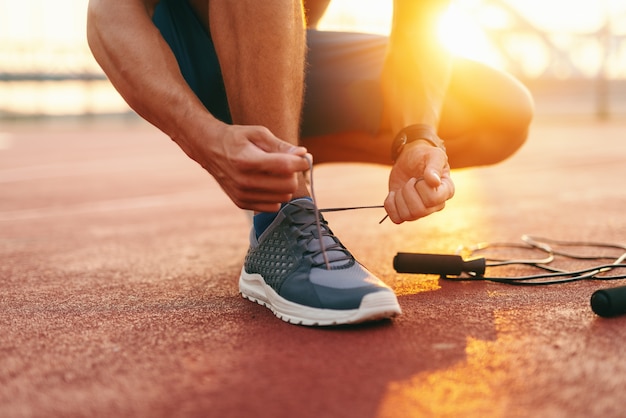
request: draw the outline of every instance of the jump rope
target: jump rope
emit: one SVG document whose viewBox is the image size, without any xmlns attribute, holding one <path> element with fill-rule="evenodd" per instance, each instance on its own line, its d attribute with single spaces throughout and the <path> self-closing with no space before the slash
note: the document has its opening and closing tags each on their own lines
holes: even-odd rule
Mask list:
<svg viewBox="0 0 626 418">
<path fill-rule="evenodd" d="M 566 241 L 523 235 L 520 242 L 512 243 L 481 243 L 470 246 L 460 246 L 453 255 L 398 252 L 392 262 L 397 273 L 426 274 L 439 275 L 442 279 L 454 281 L 484 281 L 521 286 L 540 286 L 560 284 L 586 280 L 608 281 L 626 279 L 626 244 L 580 241 Z M 599 316 L 610 317 L 626 314 L 626 286 L 596 290 L 591 296 L 590 303 L 593 311 Z M 318 209 L 313 180 L 313 165 L 310 157 L 305 157 L 309 164 L 310 184 L 311 194 L 316 214 L 316 223 L 318 236 L 322 237 L 320 217 L 320 213 L 365 209 L 381 209 L 383 205 L 330 208 Z M 514 265 L 528 267 L 540 271 L 536 274 L 515 276 L 486 276 L 486 269 Z M 557 257 L 567 260 L 571 260 L 599 263 L 593 266 L 575 270 L 565 270 L 553 266 Z M 506 258 L 486 255 L 479 256 L 494 249 L 500 250 L 532 252 L 533 258 Z M 574 248 L 618 251 L 620 255 L 584 254 L 562 250 L 561 248 Z M 321 249 L 326 267 L 330 268 L 323 242 L 320 238 Z M 386 215 L 379 223 L 387 219 Z M 615 272 L 621 269 L 623 273 Z"/>
</svg>

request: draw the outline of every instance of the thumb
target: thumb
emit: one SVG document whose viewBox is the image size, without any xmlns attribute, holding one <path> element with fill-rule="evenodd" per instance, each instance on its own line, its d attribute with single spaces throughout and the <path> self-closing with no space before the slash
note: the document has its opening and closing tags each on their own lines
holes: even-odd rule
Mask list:
<svg viewBox="0 0 626 418">
<path fill-rule="evenodd" d="M 304 156 L 307 152 L 306 148 L 299 146 L 297 146 L 282 140 L 274 135 L 272 132 L 267 129 L 262 129 L 254 137 L 253 143 L 262 150 L 269 153 L 285 153 L 300 156 Z"/>
<path fill-rule="evenodd" d="M 447 164 L 447 155 L 443 152 L 438 152 L 431 154 L 432 156 L 429 160 L 425 168 L 423 175 L 424 179 L 429 186 L 433 188 L 437 188 L 441 185 L 443 172 Z"/>
<path fill-rule="evenodd" d="M 424 173 L 423 177 L 427 184 L 432 188 L 436 188 L 440 186 L 442 182 L 441 177 L 441 170 L 438 170 L 434 168 L 427 168 Z"/>
</svg>

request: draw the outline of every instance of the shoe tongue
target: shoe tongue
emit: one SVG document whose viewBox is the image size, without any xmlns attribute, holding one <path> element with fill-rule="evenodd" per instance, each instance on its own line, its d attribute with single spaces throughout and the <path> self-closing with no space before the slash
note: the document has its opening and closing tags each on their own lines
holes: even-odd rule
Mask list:
<svg viewBox="0 0 626 418">
<path fill-rule="evenodd" d="M 328 261 L 331 266 L 336 268 L 345 266 L 351 262 L 351 257 L 345 248 L 339 243 L 337 239 L 332 236 L 323 234 L 328 228 L 320 221 L 320 225 L 322 233 L 321 241 L 327 257 Z M 315 254 L 313 258 L 315 263 L 326 264 L 320 243 L 320 238 L 317 224 L 314 222 L 308 226 L 302 231 L 311 233 L 314 238 L 307 243 L 308 250 Z M 313 216 L 312 220 L 315 220 L 315 207 L 313 203 L 310 199 L 298 199 L 291 202 L 293 204 L 311 211 Z"/>
<path fill-rule="evenodd" d="M 332 236 L 323 235 L 322 240 L 327 259 L 331 267 L 342 267 L 351 261 L 346 250 L 331 237 Z M 316 255 L 313 257 L 314 263 L 325 264 L 324 254 L 321 251 L 320 240 L 315 238 L 309 245 L 309 250 L 316 252 Z M 314 225 L 314 236 L 317 237 L 318 233 L 316 228 Z"/>
</svg>

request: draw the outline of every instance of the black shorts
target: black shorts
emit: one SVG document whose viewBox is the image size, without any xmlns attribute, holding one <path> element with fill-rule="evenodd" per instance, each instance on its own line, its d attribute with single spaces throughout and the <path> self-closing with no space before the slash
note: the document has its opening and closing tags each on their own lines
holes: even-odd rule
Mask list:
<svg viewBox="0 0 626 418">
<path fill-rule="evenodd" d="M 366 131 L 372 133 L 378 132 L 382 110 L 382 99 L 379 82 L 387 46 L 387 37 L 370 34 L 308 30 L 307 35 L 308 51 L 306 77 L 306 86 L 301 128 L 303 137 L 315 136 L 350 131 Z M 175 55 L 184 78 L 208 110 L 217 118 L 228 123 L 232 123 L 218 59 L 210 35 L 186 0 L 161 0 L 156 9 L 153 20 Z"/>
</svg>

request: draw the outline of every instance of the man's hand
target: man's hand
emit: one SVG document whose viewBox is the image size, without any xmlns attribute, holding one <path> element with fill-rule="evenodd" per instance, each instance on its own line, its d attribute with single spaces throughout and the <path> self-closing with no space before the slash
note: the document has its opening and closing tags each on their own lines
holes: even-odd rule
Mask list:
<svg viewBox="0 0 626 418">
<path fill-rule="evenodd" d="M 397 224 L 407 221 L 416 220 L 443 209 L 446 201 L 453 197 L 455 189 L 450 174 L 450 169 L 445 152 L 441 149 L 433 146 L 425 141 L 416 141 L 406 145 L 392 168 L 389 179 L 389 193 L 384 203 L 385 208 L 391 220 Z"/>
<path fill-rule="evenodd" d="M 309 163 L 304 157 L 308 155 L 305 147 L 298 147 L 281 140 L 264 127 L 258 126 L 229 125 L 220 123 L 219 128 L 212 124 L 204 133 L 200 132 L 191 138 L 174 138 L 181 148 L 212 175 L 235 204 L 240 208 L 263 212 L 279 211 L 281 203 L 290 201 L 298 186 L 297 175 L 309 169 Z"/>
</svg>

